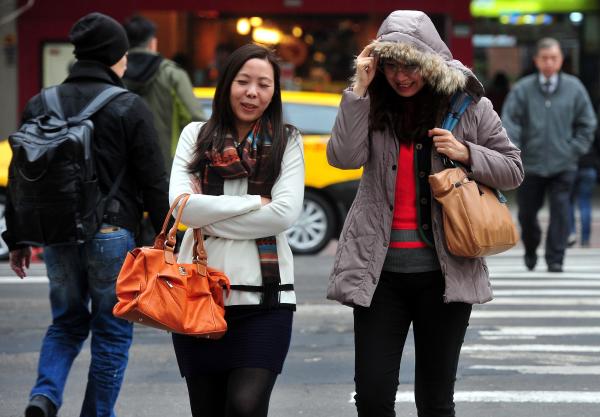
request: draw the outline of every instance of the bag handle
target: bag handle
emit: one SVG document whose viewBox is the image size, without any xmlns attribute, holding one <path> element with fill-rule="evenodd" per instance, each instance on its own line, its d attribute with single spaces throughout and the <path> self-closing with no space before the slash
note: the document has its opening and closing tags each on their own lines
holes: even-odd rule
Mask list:
<svg viewBox="0 0 600 417">
<path fill-rule="evenodd" d="M 175 264 L 174 251 L 176 243 L 176 233 L 185 207 L 190 197 L 189 193 L 183 193 L 174 200 L 167 214 L 161 230 L 155 239 L 153 248 L 163 250 L 165 254 L 165 260 L 167 264 Z M 200 228 L 193 228 L 194 237 L 193 254 L 192 262 L 197 266 L 198 272 L 202 275 L 206 275 L 207 265 L 207 254 L 204 245 L 204 241 L 203 234 Z M 181 202 L 175 221 L 168 233 L 166 231 L 168 224 L 173 212 L 180 202 Z"/>
</svg>

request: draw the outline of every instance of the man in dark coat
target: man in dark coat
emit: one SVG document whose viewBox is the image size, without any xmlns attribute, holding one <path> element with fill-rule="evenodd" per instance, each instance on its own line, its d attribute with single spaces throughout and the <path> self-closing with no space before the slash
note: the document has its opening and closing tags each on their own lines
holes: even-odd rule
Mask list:
<svg viewBox="0 0 600 417">
<path fill-rule="evenodd" d="M 140 96 L 127 92 L 116 97 L 91 117 L 94 127 L 93 152 L 101 191 L 106 195 L 124 167 L 124 174 L 116 192 L 106 208 L 101 227 L 91 240 L 81 243 L 44 247 L 44 259 L 50 284 L 50 298 L 52 321 L 44 338 L 40 352 L 37 381 L 31 392 L 25 416 L 54 417 L 62 403 L 63 392 L 71 365 L 91 331 L 91 359 L 86 390 L 81 412 L 81 416 L 113 417 L 116 400 L 124 377 L 133 330 L 131 323 L 113 316 L 112 309 L 116 302 L 115 285 L 120 268 L 128 251 L 134 247 L 134 234 L 144 210 L 148 211 L 155 229 L 159 229 L 168 209 L 168 188 L 165 168 L 149 109 Z M 78 20 L 70 31 L 70 41 L 74 44 L 77 61 L 73 66 L 68 77 L 57 91 L 66 117 L 77 115 L 89 101 L 110 86 L 123 86 L 121 80 L 127 65 L 128 40 L 123 27 L 111 17 L 98 13 L 91 13 Z M 7 205 L 7 230 L 3 236 L 10 249 L 10 266 L 19 277 L 25 278 L 32 251 L 15 240 L 14 205 L 8 200 Z M 36 94 L 28 103 L 23 116 L 24 121 L 45 113 L 41 96 Z"/>
</svg>

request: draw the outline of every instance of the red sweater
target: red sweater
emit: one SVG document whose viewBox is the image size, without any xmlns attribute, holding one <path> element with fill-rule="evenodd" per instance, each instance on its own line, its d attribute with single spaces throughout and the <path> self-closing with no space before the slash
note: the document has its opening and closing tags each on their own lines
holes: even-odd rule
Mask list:
<svg viewBox="0 0 600 417">
<path fill-rule="evenodd" d="M 412 249 L 413 248 L 423 248 L 427 246 L 422 240 L 413 238 L 401 237 L 402 233 L 394 233 L 394 231 L 411 231 L 416 232 L 418 228 L 417 226 L 416 189 L 414 167 L 414 145 L 412 144 L 401 144 L 398 159 L 398 164 L 395 191 L 395 197 L 392 228 L 392 240 L 390 243 L 390 248 Z"/>
</svg>

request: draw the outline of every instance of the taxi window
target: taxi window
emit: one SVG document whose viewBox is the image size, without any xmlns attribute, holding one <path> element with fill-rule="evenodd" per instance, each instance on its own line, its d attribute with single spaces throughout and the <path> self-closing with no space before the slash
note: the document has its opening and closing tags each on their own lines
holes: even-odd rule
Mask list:
<svg viewBox="0 0 600 417">
<path fill-rule="evenodd" d="M 333 106 L 325 106 L 305 104 L 289 103 L 284 103 L 284 118 L 286 122 L 291 124 L 298 128 L 302 134 L 328 135 L 331 134 L 337 113 L 338 108 Z"/>
<path fill-rule="evenodd" d="M 325 135 L 330 135 L 334 124 L 338 109 L 336 106 L 325 106 L 308 104 L 288 103 L 283 103 L 285 122 L 293 125 L 299 129 L 302 134 Z M 212 101 L 208 99 L 200 99 L 203 109 L 205 117 L 208 118 L 212 113 Z"/>
</svg>

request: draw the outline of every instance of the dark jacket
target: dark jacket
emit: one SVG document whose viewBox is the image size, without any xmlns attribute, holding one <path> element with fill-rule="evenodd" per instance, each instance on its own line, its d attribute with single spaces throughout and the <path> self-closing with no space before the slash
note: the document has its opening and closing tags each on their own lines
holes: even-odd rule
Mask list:
<svg viewBox="0 0 600 417">
<path fill-rule="evenodd" d="M 168 184 L 163 160 L 158 145 L 151 112 L 140 97 L 132 93 L 126 93 L 117 97 L 91 117 L 94 127 L 94 152 L 101 191 L 106 194 L 117 177 L 122 167 L 126 166 L 125 174 L 115 195 L 105 214 L 105 222 L 136 232 L 144 210 L 148 211 L 155 230 L 159 230 L 168 211 Z M 121 80 L 110 68 L 92 61 L 78 61 L 74 65 L 68 77 L 59 88 L 61 103 L 66 117 L 75 115 L 81 111 L 85 105 L 101 91 L 111 85 L 123 87 Z M 43 111 L 42 97 L 38 94 L 29 101 L 23 113 L 22 121 L 41 115 Z M 7 231 L 2 235 L 10 249 L 15 248 L 14 241 L 11 237 L 10 215 L 7 215 Z M 13 209 L 10 199 L 7 203 L 7 212 Z"/>
<path fill-rule="evenodd" d="M 540 85 L 538 72 L 527 76 L 517 82 L 504 103 L 502 121 L 511 140 L 521 149 L 524 169 L 528 175 L 534 175 L 548 178 L 566 171 L 575 171 L 580 157 L 588 152 L 593 140 L 597 122 L 589 96 L 581 81 L 575 77 L 561 72 L 556 90 L 550 94 L 544 93 Z"/>
</svg>

